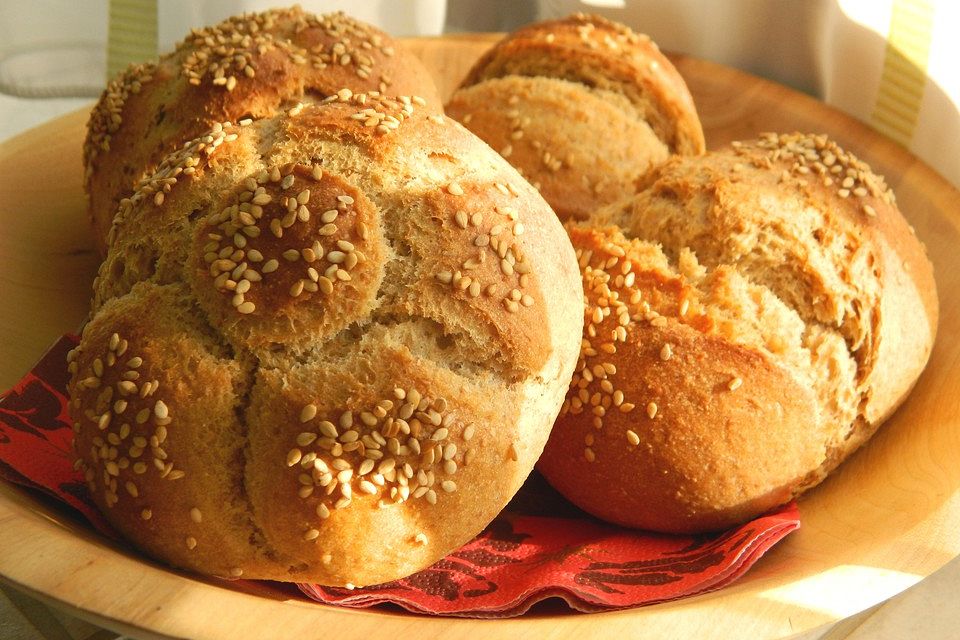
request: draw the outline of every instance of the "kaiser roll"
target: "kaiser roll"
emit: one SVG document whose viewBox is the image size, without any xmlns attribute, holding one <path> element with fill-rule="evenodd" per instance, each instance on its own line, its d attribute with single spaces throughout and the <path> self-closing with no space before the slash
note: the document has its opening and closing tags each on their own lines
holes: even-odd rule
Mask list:
<svg viewBox="0 0 960 640">
<path fill-rule="evenodd" d="M 114 222 L 114 240 L 97 282 L 94 314 L 71 358 L 71 414 L 76 423 L 76 449 L 95 501 L 112 524 L 140 549 L 165 562 L 207 574 L 339 585 L 367 585 L 399 578 L 429 565 L 478 534 L 498 513 L 532 470 L 562 403 L 573 370 L 582 328 L 582 291 L 571 244 L 549 206 L 508 164 L 457 123 L 433 112 L 421 99 L 346 92 L 315 104 L 241 126 L 221 122 L 165 158 L 125 202 Z"/>
<path fill-rule="evenodd" d="M 673 157 L 643 180 L 634 199 L 599 210 L 587 223 L 569 229 L 580 262 L 586 299 L 584 340 L 569 394 L 538 468 L 572 502 L 606 520 L 646 530 L 690 533 L 721 529 L 741 523 L 814 487 L 865 441 L 905 398 L 928 359 L 936 332 L 938 304 L 931 266 L 917 238 L 896 207 L 892 191 L 867 165 L 822 135 L 769 135 L 697 157 Z"/>
<path fill-rule="evenodd" d="M 703 132 L 690 94 L 679 72 L 648 37 L 602 17 L 577 14 L 564 19 L 533 24 L 512 33 L 479 59 L 447 106 L 447 111 L 504 156 L 536 186 L 562 219 L 584 217 L 600 205 L 611 203 L 633 194 L 633 182 L 670 154 L 698 154 L 704 150 Z"/>
</svg>

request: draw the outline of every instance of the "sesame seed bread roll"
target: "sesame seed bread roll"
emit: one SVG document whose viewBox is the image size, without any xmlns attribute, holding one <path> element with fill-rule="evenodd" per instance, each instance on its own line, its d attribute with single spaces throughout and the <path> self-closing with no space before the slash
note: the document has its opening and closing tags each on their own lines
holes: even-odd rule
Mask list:
<svg viewBox="0 0 960 640">
<path fill-rule="evenodd" d="M 635 181 L 652 167 L 668 158 L 668 148 L 619 94 L 592 89 L 578 83 L 553 78 L 512 76 L 492 79 L 458 90 L 446 106 L 446 114 L 461 122 L 510 162 L 537 188 L 562 220 L 584 217 L 599 205 L 615 202 L 633 194 Z M 604 131 L 617 133 L 603 136 Z"/>
<path fill-rule="evenodd" d="M 218 122 L 272 116 L 299 103 L 320 100 L 345 87 L 358 92 L 377 91 L 394 95 L 419 95 L 439 109 L 438 91 L 422 64 L 380 30 L 339 13 L 317 16 L 295 7 L 234 16 L 214 26 L 193 30 L 174 50 L 155 61 L 131 66 L 110 83 L 91 113 L 84 148 L 85 185 L 97 248 L 105 255 L 110 227 L 121 200 L 129 196 L 138 181 L 152 172 L 163 157 Z"/>
<path fill-rule="evenodd" d="M 563 19 L 532 24 L 508 35 L 477 61 L 447 106 L 447 112 L 499 151 L 538 187 L 561 219 L 582 219 L 598 207 L 634 194 L 633 182 L 670 154 L 698 154 L 704 151 L 704 135 L 694 104 L 683 78 L 650 38 L 599 16 L 575 14 Z"/>
<path fill-rule="evenodd" d="M 222 122 L 161 161 L 156 174 L 142 181 L 114 220 L 114 240 L 97 280 L 93 315 L 71 360 L 71 414 L 76 422 L 78 456 L 97 505 L 129 540 L 160 560 L 201 573 L 337 585 L 369 585 L 402 577 L 433 563 L 480 532 L 508 502 L 534 466 L 564 399 L 582 331 L 581 285 L 571 244 L 548 204 L 503 159 L 454 121 L 423 107 L 421 99 L 342 93 L 329 100 L 241 126 Z M 396 128 L 365 127 L 368 118 L 395 118 Z"/>
<path fill-rule="evenodd" d="M 772 134 L 697 157 L 673 157 L 642 180 L 636 198 L 599 210 L 588 223 L 568 228 L 579 257 L 587 300 L 584 342 L 568 397 L 539 465 L 546 478 L 575 504 L 605 519 L 637 528 L 688 533 L 722 529 L 741 523 L 814 487 L 868 439 L 906 397 L 929 358 L 937 327 L 938 303 L 932 268 L 923 247 L 897 209 L 892 190 L 864 163 L 823 136 Z"/>
</svg>

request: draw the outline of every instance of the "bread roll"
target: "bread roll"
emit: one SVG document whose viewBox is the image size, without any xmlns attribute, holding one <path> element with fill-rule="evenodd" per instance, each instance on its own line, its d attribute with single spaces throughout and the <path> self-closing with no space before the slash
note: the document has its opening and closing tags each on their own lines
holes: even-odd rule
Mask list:
<svg viewBox="0 0 960 640">
<path fill-rule="evenodd" d="M 621 95 L 586 88 L 581 84 L 554 78 L 510 76 L 486 81 L 458 90 L 446 107 L 447 114 L 460 121 L 516 167 L 548 201 L 561 219 L 581 218 L 601 204 L 616 202 L 634 193 L 634 181 L 669 156 L 668 148 L 631 108 L 625 109 Z"/>
<path fill-rule="evenodd" d="M 462 127 L 413 99 L 342 93 L 334 99 L 241 126 L 223 122 L 165 159 L 118 212 L 113 243 L 97 281 L 96 311 L 71 359 L 71 414 L 76 422 L 76 448 L 92 494 L 109 521 L 137 546 L 160 560 L 206 574 L 339 585 L 369 585 L 405 576 L 438 560 L 479 533 L 510 499 L 533 467 L 561 405 L 573 368 L 582 329 L 581 288 L 572 247 L 549 206 L 508 164 Z"/>
<path fill-rule="evenodd" d="M 570 392 L 538 468 L 572 502 L 606 520 L 643 529 L 689 533 L 722 529 L 747 520 L 812 488 L 869 438 L 904 399 L 928 360 L 936 331 L 938 304 L 931 266 L 922 247 L 896 207 L 892 191 L 865 164 L 822 135 L 770 135 L 699 157 L 673 157 L 643 180 L 636 198 L 598 211 L 587 224 L 569 228 L 580 262 L 587 299 L 584 343 Z"/>
<path fill-rule="evenodd" d="M 357 92 L 376 91 L 391 95 L 419 95 L 438 110 L 440 103 L 434 83 L 423 66 L 382 31 L 340 13 L 317 16 L 295 7 L 233 17 L 213 26 L 194 30 L 170 53 L 156 61 L 132 66 L 110 83 L 91 114 L 84 149 L 85 185 L 96 246 L 105 255 L 111 223 L 121 200 L 130 195 L 137 182 L 152 172 L 159 160 L 219 122 L 273 116 L 298 104 L 322 99 L 346 87 Z"/>
<path fill-rule="evenodd" d="M 509 35 L 478 60 L 448 104 L 447 111 L 504 156 L 539 189 L 561 219 L 582 218 L 602 204 L 608 204 L 633 194 L 633 182 L 670 154 L 698 154 L 704 150 L 703 132 L 689 91 L 676 69 L 647 36 L 634 33 L 624 26 L 597 16 L 575 14 L 564 19 L 533 24 Z"/>
</svg>

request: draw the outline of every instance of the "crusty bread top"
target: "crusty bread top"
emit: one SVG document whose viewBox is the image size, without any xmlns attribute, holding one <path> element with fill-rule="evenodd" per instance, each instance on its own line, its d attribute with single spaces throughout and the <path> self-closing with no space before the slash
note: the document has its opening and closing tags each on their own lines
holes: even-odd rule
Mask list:
<svg viewBox="0 0 960 640">
<path fill-rule="evenodd" d="M 938 308 L 931 267 L 920 244 L 897 209 L 890 189 L 868 166 L 822 135 L 771 134 L 697 157 L 673 157 L 639 181 L 636 198 L 597 211 L 587 222 L 567 225 L 581 264 L 586 299 L 584 340 L 568 398 L 538 466 L 551 483 L 580 507 L 613 522 L 668 532 L 698 532 L 732 527 L 815 486 L 867 439 L 906 396 L 929 357 L 936 329 Z"/>
<path fill-rule="evenodd" d="M 645 121 L 638 119 L 634 110 L 621 94 L 589 88 L 579 83 L 551 78 L 512 76 L 492 79 L 458 90 L 445 107 L 447 114 L 462 123 L 514 165 L 541 193 L 562 220 L 584 218 L 600 205 L 618 201 L 634 193 L 634 182 L 654 165 L 667 158 L 668 150 Z M 602 144 L 597 144 L 598 135 L 603 137 Z M 617 135 L 604 135 L 614 130 Z"/>
<path fill-rule="evenodd" d="M 400 47 L 384 32 L 340 13 L 317 16 L 296 7 L 235 16 L 211 27 L 193 30 L 172 52 L 155 61 L 132 66 L 110 83 L 91 114 L 84 149 L 85 182 L 96 238 L 101 247 L 120 200 L 163 156 L 209 128 L 213 123 L 271 116 L 296 104 L 324 98 L 345 87 L 359 92 L 375 90 L 392 95 L 419 95 L 439 110 L 440 101 L 432 80 L 418 60 Z"/>
<path fill-rule="evenodd" d="M 864 441 L 906 396 L 929 357 L 937 327 L 938 305 L 932 267 L 919 242 L 897 208 L 891 190 L 866 164 L 823 135 L 768 134 L 755 141 L 740 142 L 702 157 L 673 157 L 641 180 L 634 200 L 596 212 L 594 223 L 619 225 L 628 236 L 660 242 L 668 255 L 676 257 L 683 248 L 693 251 L 701 263 L 711 268 L 731 263 L 752 280 L 769 288 L 812 328 L 842 337 L 856 371 L 856 393 L 849 397 L 835 389 L 830 395 L 861 419 L 838 432 L 831 444 L 838 461 Z"/>
<path fill-rule="evenodd" d="M 170 563 L 213 574 L 337 584 L 370 584 L 400 577 L 422 568 L 475 536 L 509 500 L 534 465 L 561 405 L 583 328 L 579 277 L 570 242 L 548 204 L 509 164 L 453 120 L 432 111 L 420 98 L 341 92 L 322 102 L 241 125 L 220 123 L 163 160 L 154 174 L 140 182 L 115 219 L 110 249 L 96 282 L 95 312 L 72 362 L 78 450 L 97 504 L 133 542 Z M 211 499 L 201 503 L 196 483 L 209 485 Z"/>
<path fill-rule="evenodd" d="M 846 351 L 842 340 L 807 345 L 804 322 L 766 287 L 751 282 L 731 264 L 708 270 L 688 250 L 672 260 L 654 243 L 624 237 L 617 229 L 567 225 L 581 266 L 585 296 L 585 329 L 580 356 L 567 399 L 538 467 L 553 485 L 576 504 L 607 521 L 645 529 L 684 533 L 727 528 L 791 498 L 797 485 L 824 460 L 836 417 L 820 399 L 834 387 L 853 388 L 852 372 L 842 370 Z"/>
<path fill-rule="evenodd" d="M 195 281 L 199 299 L 228 338 L 267 357 L 280 344 L 297 353 L 335 334 L 387 301 L 397 306 L 397 314 L 415 310 L 458 327 L 459 349 L 478 358 L 518 368 L 520 378 L 539 367 L 549 350 L 548 333 L 517 311 L 538 307 L 542 293 L 537 274 L 529 270 L 527 247 L 537 247 L 539 243 L 528 233 L 548 223 L 539 220 L 544 210 L 550 211 L 540 196 L 495 154 L 477 154 L 479 141 L 454 121 L 420 107 L 421 100 L 344 92 L 321 105 L 295 109 L 293 116 L 258 121 L 240 127 L 219 125 L 163 161 L 157 173 L 141 182 L 133 196 L 122 204 L 113 228 L 111 249 L 95 282 L 94 309 L 146 278 L 159 282 Z M 242 263 L 261 277 L 239 298 L 219 283 Z M 406 285 L 418 281 L 429 293 L 439 289 L 464 299 L 465 313 L 448 314 L 448 301 L 395 285 L 400 278 Z M 424 258 L 416 262 L 416 270 L 392 273 L 401 263 L 392 259 L 413 251 Z M 334 309 L 325 309 L 329 287 L 345 293 Z M 253 248 L 263 256 L 262 266 L 249 259 L 230 260 Z M 394 119 L 398 128 L 367 126 L 369 118 Z M 382 278 L 399 296 L 376 299 Z M 193 211 L 206 211 L 204 224 L 195 224 Z M 534 202 L 545 209 L 519 207 Z M 301 205 L 311 213 L 300 215 Z"/>
<path fill-rule="evenodd" d="M 536 23 L 513 32 L 482 56 L 474 65 L 460 87 L 470 86 L 487 79 L 510 75 L 543 76 L 580 82 L 590 87 L 623 94 L 673 153 L 698 154 L 704 150 L 704 137 L 692 98 L 684 81 L 673 65 L 647 36 L 635 33 L 626 27 L 602 17 L 578 13 L 562 19 Z"/>
</svg>

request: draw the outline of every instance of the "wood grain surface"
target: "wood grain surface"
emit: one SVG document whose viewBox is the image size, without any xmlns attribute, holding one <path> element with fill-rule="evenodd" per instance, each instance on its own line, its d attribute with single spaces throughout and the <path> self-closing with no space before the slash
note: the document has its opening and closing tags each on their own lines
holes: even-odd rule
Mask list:
<svg viewBox="0 0 960 640">
<path fill-rule="evenodd" d="M 675 62 L 691 87 L 711 147 L 766 131 L 826 132 L 886 176 L 935 265 L 942 307 L 939 337 L 930 364 L 910 398 L 865 449 L 801 502 L 802 529 L 770 552 L 739 583 L 715 593 L 646 608 L 592 615 L 573 614 L 548 602 L 518 620 L 486 621 L 433 618 L 403 614 L 394 609 L 359 611 L 326 607 L 304 600 L 295 589 L 275 585 L 210 581 L 166 569 L 98 536 L 67 512 L 35 494 L 0 482 L 0 576 L 33 595 L 58 603 L 99 624 L 140 637 L 241 638 L 368 638 L 376 636 L 467 638 L 524 638 L 639 637 L 782 638 L 851 616 L 911 586 L 960 553 L 960 393 L 960 314 L 960 193 L 916 158 L 861 124 L 802 94 L 715 64 L 679 56 Z M 86 113 L 77 113 L 23 134 L 0 148 L 0 389 L 11 386 L 62 332 L 75 330 L 84 319 L 97 259 L 87 230 L 81 186 L 80 150 Z M 447 95 L 477 56 L 494 41 L 492 35 L 407 41 L 435 74 Z"/>
</svg>

